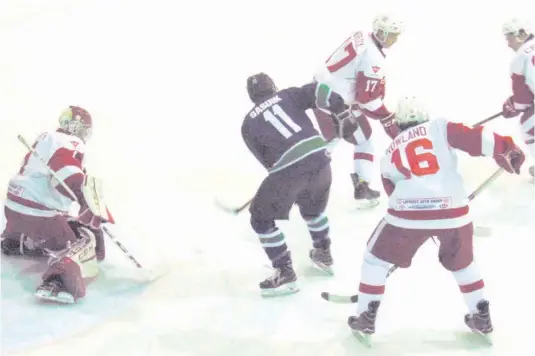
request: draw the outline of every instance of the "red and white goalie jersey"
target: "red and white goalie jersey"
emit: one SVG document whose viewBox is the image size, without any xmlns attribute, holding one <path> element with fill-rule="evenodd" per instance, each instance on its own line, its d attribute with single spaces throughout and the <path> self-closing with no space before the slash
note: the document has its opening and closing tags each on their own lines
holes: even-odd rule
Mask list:
<svg viewBox="0 0 535 356">
<path fill-rule="evenodd" d="M 51 176 L 46 166 L 36 157 L 32 153 L 28 153 L 25 157 L 20 170 L 18 174 L 10 180 L 5 205 L 10 209 L 21 214 L 42 217 L 52 217 L 60 213 L 68 213 L 73 202 L 72 198 L 56 179 Z M 82 196 L 81 188 L 84 178 L 83 159 L 85 151 L 85 143 L 78 137 L 59 131 L 40 134 L 32 147 L 48 164 L 51 169 L 55 171 L 59 179 L 63 180 L 75 194 Z"/>
<path fill-rule="evenodd" d="M 380 46 L 372 34 L 365 35 L 361 32 L 356 32 L 341 45 L 315 74 L 314 79 L 318 82 L 325 83 L 334 91 L 341 95 L 349 106 L 356 104 L 359 109 L 364 110 L 364 114 L 375 119 L 383 118 L 389 114 L 383 103 L 385 92 L 385 76 L 383 67 L 385 56 Z M 354 115 L 359 116 L 360 112 Z"/>
<path fill-rule="evenodd" d="M 389 207 L 385 219 L 389 224 L 403 228 L 418 229 L 444 229 L 461 227 L 470 223 L 468 200 L 463 178 L 458 169 L 456 150 L 461 150 L 473 156 L 493 156 L 500 166 L 506 163 L 503 157 L 516 148 L 511 138 L 498 135 L 483 127 L 471 128 L 459 123 L 450 122 L 444 119 L 434 119 L 409 128 L 403 131 L 393 140 L 381 161 L 381 171 L 384 188 L 389 197 Z"/>
</svg>

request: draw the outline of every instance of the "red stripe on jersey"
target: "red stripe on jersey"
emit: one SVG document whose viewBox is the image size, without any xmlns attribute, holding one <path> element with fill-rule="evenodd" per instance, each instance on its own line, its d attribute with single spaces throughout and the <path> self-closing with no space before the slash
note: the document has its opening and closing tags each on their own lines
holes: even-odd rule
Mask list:
<svg viewBox="0 0 535 356">
<path fill-rule="evenodd" d="M 428 210 L 401 211 L 392 209 L 388 209 L 388 213 L 393 216 L 409 220 L 436 220 L 451 219 L 461 217 L 469 213 L 469 209 L 468 205 L 463 207 L 454 208 L 450 209 Z"/>
<path fill-rule="evenodd" d="M 82 164 L 79 155 L 79 151 L 71 150 L 63 147 L 56 150 L 50 159 L 48 163 L 50 168 L 55 172 L 56 172 L 67 166 L 74 166 L 82 169 Z"/>
<path fill-rule="evenodd" d="M 447 140 L 450 146 L 455 149 L 458 149 L 471 155 L 472 156 L 482 156 L 482 134 L 483 126 L 475 128 L 471 128 L 464 125 L 460 123 L 456 123 L 448 122 L 447 127 Z"/>
<path fill-rule="evenodd" d="M 512 80 L 512 86 L 513 94 L 512 98 L 514 102 L 521 104 L 533 104 L 534 100 L 534 93 L 532 93 L 529 87 L 526 83 L 525 76 L 517 74 L 512 74 L 511 78 Z"/>
<path fill-rule="evenodd" d="M 17 196 L 11 193 L 7 193 L 7 198 L 11 201 L 26 207 L 34 209 L 47 211 L 51 211 L 54 209 L 49 208 L 46 206 L 42 204 Z"/>
</svg>

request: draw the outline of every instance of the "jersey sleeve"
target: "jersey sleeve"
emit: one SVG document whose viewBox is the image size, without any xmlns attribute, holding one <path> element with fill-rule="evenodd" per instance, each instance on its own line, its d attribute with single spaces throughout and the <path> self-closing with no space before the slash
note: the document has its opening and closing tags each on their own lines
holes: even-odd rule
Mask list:
<svg viewBox="0 0 535 356">
<path fill-rule="evenodd" d="M 383 101 L 385 96 L 385 79 L 383 73 L 383 69 L 378 66 L 376 66 L 368 60 L 362 62 L 361 66 L 356 75 L 356 91 L 357 95 L 356 100 L 359 104 L 359 108 L 364 111 L 366 115 L 373 119 L 381 119 L 390 115 L 389 111 L 386 107 Z"/>
<path fill-rule="evenodd" d="M 78 198 L 79 202 L 83 202 L 82 186 L 85 176 L 83 169 L 83 153 L 77 150 L 77 146 L 81 143 L 74 141 L 61 146 L 55 150 L 48 162 L 49 167 L 55 172 L 57 178 L 65 183 Z M 68 192 L 59 182 L 55 182 L 55 187 L 60 193 L 69 198 L 72 199 L 71 195 Z"/>
<path fill-rule="evenodd" d="M 446 135 L 449 146 L 467 153 L 472 156 L 493 156 L 505 153 L 511 145 L 513 141 L 510 137 L 496 134 L 482 126 L 471 128 L 460 123 L 446 122 Z"/>
<path fill-rule="evenodd" d="M 317 108 L 329 111 L 335 113 L 340 113 L 346 109 L 346 106 L 342 97 L 331 89 L 328 85 L 321 83 L 310 83 L 298 88 L 296 87 L 287 89 L 288 93 L 298 108 L 304 111 L 308 109 Z"/>
<path fill-rule="evenodd" d="M 242 138 L 246 146 L 249 150 L 255 157 L 260 163 L 263 163 L 262 147 L 254 135 L 251 134 L 249 129 L 250 129 L 248 122 L 248 118 L 247 117 L 242 125 L 241 132 Z"/>
<path fill-rule="evenodd" d="M 512 99 L 517 110 L 524 110 L 533 105 L 534 98 L 533 89 L 533 74 L 535 66 L 535 55 L 528 55 L 526 52 L 521 54 L 517 55 L 511 64 L 511 70 L 512 90 L 513 92 Z"/>
</svg>

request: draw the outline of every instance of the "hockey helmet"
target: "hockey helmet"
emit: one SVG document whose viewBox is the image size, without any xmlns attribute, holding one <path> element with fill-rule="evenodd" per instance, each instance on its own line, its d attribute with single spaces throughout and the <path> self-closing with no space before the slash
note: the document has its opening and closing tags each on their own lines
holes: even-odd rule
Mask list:
<svg viewBox="0 0 535 356">
<path fill-rule="evenodd" d="M 277 92 L 277 88 L 274 82 L 267 74 L 263 73 L 259 73 L 254 75 L 247 78 L 247 89 L 249 97 L 252 101 L 256 103 L 276 93 Z"/>
<path fill-rule="evenodd" d="M 404 31 L 404 26 L 403 22 L 394 19 L 387 15 L 379 15 L 374 18 L 373 25 L 373 34 L 377 34 L 379 30 L 385 32 L 385 36 L 390 33 L 396 34 L 400 34 Z"/>
<path fill-rule="evenodd" d="M 59 118 L 59 125 L 61 129 L 79 138 L 85 142 L 90 138 L 92 131 L 92 120 L 91 116 L 88 111 L 80 107 L 76 106 L 68 106 L 70 107 L 63 111 Z"/>
<path fill-rule="evenodd" d="M 412 96 L 407 96 L 399 99 L 395 113 L 396 121 L 399 127 L 407 126 L 411 126 L 425 122 L 429 120 L 429 113 L 427 109 L 423 104 L 419 98 Z"/>
<path fill-rule="evenodd" d="M 524 36 L 533 34 L 533 30 L 527 20 L 522 19 L 518 18 L 511 18 L 505 22 L 502 26 L 502 33 L 505 35 L 513 34 L 516 37 Z"/>
</svg>

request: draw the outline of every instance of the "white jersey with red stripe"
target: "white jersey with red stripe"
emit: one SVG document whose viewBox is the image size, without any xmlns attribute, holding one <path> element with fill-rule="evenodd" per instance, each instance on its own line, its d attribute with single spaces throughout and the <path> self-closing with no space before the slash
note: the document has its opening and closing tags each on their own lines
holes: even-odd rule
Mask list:
<svg viewBox="0 0 535 356">
<path fill-rule="evenodd" d="M 5 203 L 6 207 L 16 212 L 27 215 L 45 217 L 49 217 L 68 212 L 73 202 L 72 198 L 66 193 L 59 183 L 49 172 L 42 161 L 29 152 L 25 157 L 20 172 L 9 181 L 7 199 Z M 65 181 L 76 175 L 83 174 L 83 159 L 85 151 L 85 143 L 77 137 L 60 131 L 42 133 L 33 144 L 34 149 L 57 175 L 58 179 Z"/>
<path fill-rule="evenodd" d="M 385 91 L 384 54 L 379 44 L 372 34 L 365 35 L 361 32 L 356 32 L 345 41 L 326 61 L 315 74 L 314 79 L 318 82 L 325 83 L 334 91 L 341 95 L 348 105 L 356 105 L 359 109 L 364 110 L 365 114 L 375 119 L 385 117 L 388 112 L 383 102 Z"/>
<path fill-rule="evenodd" d="M 535 85 L 535 38 L 532 39 L 525 42 L 517 51 L 511 63 L 510 69 L 510 73 L 512 81 L 513 96 L 512 98 L 516 109 L 521 110 L 525 110 L 526 108 L 534 105 Z"/>
<path fill-rule="evenodd" d="M 469 214 L 468 199 L 463 178 L 458 169 L 457 149 L 468 153 L 472 156 L 492 156 L 503 151 L 505 138 L 495 134 L 482 127 L 472 128 L 442 119 L 435 119 L 402 131 L 391 143 L 381 161 L 381 172 L 384 186 L 389 198 L 389 207 L 385 220 L 392 225 L 404 228 L 421 229 L 444 229 L 461 227 L 471 222 Z"/>
</svg>

